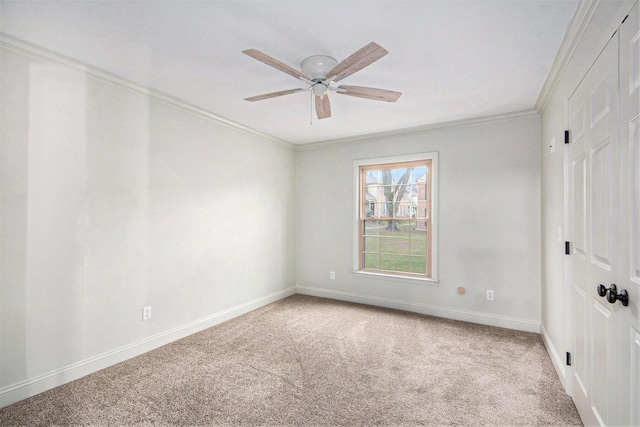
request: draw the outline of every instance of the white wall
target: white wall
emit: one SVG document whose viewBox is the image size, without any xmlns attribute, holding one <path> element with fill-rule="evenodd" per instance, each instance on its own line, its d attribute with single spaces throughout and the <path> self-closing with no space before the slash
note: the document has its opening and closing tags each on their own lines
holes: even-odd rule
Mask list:
<svg viewBox="0 0 640 427">
<path fill-rule="evenodd" d="M 540 313 L 540 123 L 538 114 L 523 114 L 513 118 L 503 118 L 474 125 L 447 127 L 409 134 L 376 138 L 355 142 L 313 147 L 297 152 L 297 292 L 399 308 L 453 318 L 525 330 L 539 331 Z M 354 160 L 417 153 L 429 151 L 439 152 L 439 286 L 434 286 L 352 276 L 353 188 L 352 164 Z M 486 301 L 486 289 L 495 290 L 495 301 Z M 329 280 L 329 271 L 336 271 L 336 280 Z M 466 287 L 464 296 L 457 293 L 457 287 Z"/>
<path fill-rule="evenodd" d="M 2 49 L 0 216 L 0 281 L 0 407 L 295 292 L 295 154 L 292 148 L 260 136 L 229 127 L 186 106 L 169 105 L 162 97 L 107 76 L 65 60 L 44 61 L 38 55 L 22 45 Z M 141 321 L 142 306 L 152 306 L 152 320 Z"/>
<path fill-rule="evenodd" d="M 607 1 L 581 4 L 572 23 L 574 31 L 563 43 L 567 49 L 566 56 L 557 58 L 558 72 L 550 75 L 547 83 L 552 89 L 542 95 L 543 101 L 541 106 L 542 126 L 541 148 L 542 156 L 542 328 L 544 339 L 557 371 L 569 393 L 568 382 L 569 369 L 566 365 L 565 352 L 572 352 L 571 333 L 571 283 L 568 275 L 569 259 L 564 254 L 564 240 L 570 241 L 571 237 L 567 231 L 568 224 L 565 217 L 565 157 L 564 132 L 568 127 L 568 99 L 613 34 L 632 5 L 633 1 Z M 549 146 L 555 138 L 555 153 L 550 153 Z M 557 239 L 559 227 L 562 231 L 562 240 Z"/>
</svg>

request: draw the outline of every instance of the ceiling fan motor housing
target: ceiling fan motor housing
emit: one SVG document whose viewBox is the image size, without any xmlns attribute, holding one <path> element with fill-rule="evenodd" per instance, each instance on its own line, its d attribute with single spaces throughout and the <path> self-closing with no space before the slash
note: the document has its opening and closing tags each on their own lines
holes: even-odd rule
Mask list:
<svg viewBox="0 0 640 427">
<path fill-rule="evenodd" d="M 323 55 L 315 55 L 307 58 L 302 61 L 301 68 L 302 73 L 306 76 L 309 77 L 312 82 L 322 82 L 328 77 L 327 73 L 333 69 L 338 64 L 337 60 L 331 57 Z"/>
</svg>

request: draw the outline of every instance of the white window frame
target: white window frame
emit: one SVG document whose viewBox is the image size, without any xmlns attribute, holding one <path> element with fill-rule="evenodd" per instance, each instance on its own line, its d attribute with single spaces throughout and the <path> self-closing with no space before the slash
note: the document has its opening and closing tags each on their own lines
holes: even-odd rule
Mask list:
<svg viewBox="0 0 640 427">
<path fill-rule="evenodd" d="M 438 165 L 438 151 L 408 155 L 355 160 L 353 164 L 353 192 L 354 208 L 352 213 L 353 223 L 353 249 L 352 272 L 354 276 L 413 283 L 422 283 L 434 286 L 438 285 Z M 360 184 L 360 166 L 416 161 L 431 160 L 431 206 L 432 223 L 431 260 L 431 277 L 417 277 L 398 274 L 373 272 L 360 270 L 360 220 L 359 216 L 361 199 Z"/>
</svg>

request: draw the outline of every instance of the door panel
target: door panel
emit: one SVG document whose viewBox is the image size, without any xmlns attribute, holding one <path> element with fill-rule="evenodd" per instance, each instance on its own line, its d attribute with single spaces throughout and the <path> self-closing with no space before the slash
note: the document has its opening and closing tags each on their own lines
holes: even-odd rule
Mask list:
<svg viewBox="0 0 640 427">
<path fill-rule="evenodd" d="M 610 170 L 610 164 L 612 147 L 611 140 L 608 138 L 592 149 L 591 162 L 591 170 L 592 196 L 591 201 L 592 223 L 591 231 L 592 247 L 592 262 L 596 263 L 602 268 L 611 270 L 611 262 L 609 252 L 609 241 L 611 234 L 610 219 L 611 221 L 610 210 L 611 208 L 609 186 L 610 184 L 609 179 L 613 171 Z"/>
<path fill-rule="evenodd" d="M 572 175 L 573 183 L 573 203 L 574 253 L 586 257 L 587 252 L 586 247 L 587 223 L 586 213 L 587 209 L 586 204 L 587 200 L 586 191 L 586 154 L 583 153 L 576 156 L 572 163 L 572 167 L 573 171 Z"/>
<path fill-rule="evenodd" d="M 629 402 L 631 403 L 629 410 L 630 410 L 630 420 L 629 425 L 640 425 L 640 332 L 631 327 L 631 333 L 628 341 L 631 343 L 630 354 L 631 369 L 630 376 L 631 381 L 630 388 Z"/>
<path fill-rule="evenodd" d="M 631 230 L 632 241 L 630 258 L 631 262 L 632 278 L 636 283 L 640 283 L 640 186 L 638 183 L 638 176 L 636 175 L 635 179 L 628 177 L 631 181 L 630 186 L 631 197 L 634 202 L 631 212 L 632 216 L 629 222 Z M 638 171 L 640 168 L 640 117 L 636 115 L 630 121 L 629 149 L 632 154 L 631 160 L 632 164 L 631 171 Z M 634 84 L 633 88 L 637 95 L 638 86 Z M 633 81 L 640 84 L 640 76 L 639 79 Z M 640 47 L 636 42 L 634 47 Z"/>
<path fill-rule="evenodd" d="M 591 91 L 591 103 L 590 107 L 591 127 L 595 127 L 599 121 L 606 117 L 611 110 L 612 106 L 611 99 L 612 95 L 611 93 L 612 89 L 617 91 L 617 87 L 611 88 L 609 84 L 610 78 L 609 73 L 605 72 L 601 79 Z"/>
<path fill-rule="evenodd" d="M 612 373 L 612 370 L 606 368 L 611 364 L 610 355 L 611 333 L 613 332 L 612 317 L 612 311 L 599 302 L 595 301 L 593 307 L 593 342 L 592 349 L 593 371 L 592 382 L 591 386 L 593 411 L 596 417 L 601 424 L 606 424 L 607 416 L 610 406 L 609 387 Z"/>
<path fill-rule="evenodd" d="M 589 386 L 587 371 L 589 354 L 587 344 L 587 335 L 588 331 L 587 326 L 585 312 L 587 305 L 587 294 L 583 291 L 582 286 L 574 284 L 574 354 L 574 377 L 579 388 L 578 392 L 581 393 L 583 399 L 588 399 L 588 394 L 587 390 Z"/>
<path fill-rule="evenodd" d="M 583 137 L 586 132 L 586 107 L 584 103 L 580 102 L 582 100 L 578 100 L 575 106 L 575 110 L 571 111 L 571 128 L 573 141 L 579 141 Z"/>
<path fill-rule="evenodd" d="M 620 274 L 617 281 L 618 289 L 626 289 L 629 296 L 629 305 L 620 309 L 620 349 L 617 363 L 619 367 L 620 411 L 619 425 L 640 425 L 640 262 L 640 15 L 636 3 L 620 28 L 620 131 L 620 172 L 621 192 L 620 229 L 618 244 L 622 253 Z"/>
<path fill-rule="evenodd" d="M 612 245 L 618 232 L 616 219 L 619 194 L 617 162 L 618 147 L 618 41 L 616 36 L 609 42 L 569 100 L 569 117 L 576 122 L 569 123 L 573 139 L 569 145 L 571 164 L 570 184 L 573 252 L 571 273 L 574 290 L 573 325 L 573 347 L 575 364 L 572 379 L 573 398 L 584 423 L 588 425 L 606 425 L 614 422 L 617 404 L 614 396 L 617 367 L 612 363 L 613 349 L 617 347 L 618 340 L 615 326 L 618 318 L 618 309 L 612 306 L 597 294 L 597 285 L 601 283 L 608 287 L 614 280 L 617 267 L 617 252 Z"/>
</svg>

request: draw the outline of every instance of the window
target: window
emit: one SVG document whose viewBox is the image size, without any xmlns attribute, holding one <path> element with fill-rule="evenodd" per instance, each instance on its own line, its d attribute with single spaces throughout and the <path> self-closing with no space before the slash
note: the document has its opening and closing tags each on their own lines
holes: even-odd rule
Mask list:
<svg viewBox="0 0 640 427">
<path fill-rule="evenodd" d="M 356 192 L 356 203 L 354 229 L 354 273 L 360 273 L 432 281 L 436 281 L 436 259 L 435 255 L 436 229 L 436 211 L 437 153 L 378 159 L 354 161 L 354 176 Z"/>
</svg>

